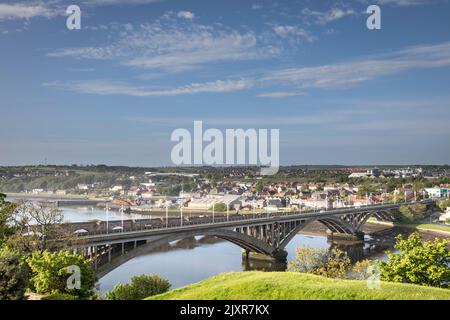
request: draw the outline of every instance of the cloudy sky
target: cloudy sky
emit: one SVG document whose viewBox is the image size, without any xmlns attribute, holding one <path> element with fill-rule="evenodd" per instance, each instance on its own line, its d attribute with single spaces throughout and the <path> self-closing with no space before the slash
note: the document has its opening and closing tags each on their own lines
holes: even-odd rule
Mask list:
<svg viewBox="0 0 450 320">
<path fill-rule="evenodd" d="M 450 164 L 450 4 L 448 0 L 263 1 L 223 0 L 96 0 L 0 1 L 0 165 L 45 163 L 73 164 L 171 165 L 170 152 L 174 144 L 169 137 L 175 128 L 193 128 L 193 120 L 203 120 L 205 128 L 280 128 L 280 162 L 284 164 Z M 79 5 L 82 13 L 82 30 L 67 30 L 65 10 L 70 3 Z M 382 9 L 382 30 L 368 30 L 366 7 L 377 3 Z"/>
</svg>

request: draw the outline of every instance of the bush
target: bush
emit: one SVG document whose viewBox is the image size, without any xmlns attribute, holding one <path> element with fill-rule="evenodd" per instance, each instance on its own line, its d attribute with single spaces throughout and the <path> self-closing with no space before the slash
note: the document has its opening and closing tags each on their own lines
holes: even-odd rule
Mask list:
<svg viewBox="0 0 450 320">
<path fill-rule="evenodd" d="M 397 238 L 394 248 L 400 252 L 397 254 L 387 252 L 388 257 L 388 261 L 380 261 L 379 265 L 381 273 L 381 279 L 386 281 L 417 284 L 426 286 L 443 287 L 448 287 L 450 283 L 450 250 L 449 248 L 450 240 L 444 239 L 436 239 L 433 241 L 422 242 L 421 236 L 417 232 L 410 235 L 406 241 L 400 234 Z"/>
<path fill-rule="evenodd" d="M 170 289 L 171 285 L 168 281 L 156 275 L 142 275 L 133 277 L 130 284 L 118 284 L 114 287 L 112 291 L 106 293 L 105 295 L 108 300 L 141 300 L 154 295 L 161 294 L 166 292 Z"/>
<path fill-rule="evenodd" d="M 450 207 L 450 199 L 446 199 L 441 201 L 440 201 L 438 205 L 440 209 L 445 210 L 446 210 L 447 207 Z"/>
<path fill-rule="evenodd" d="M 331 250 L 305 247 L 301 247 L 297 249 L 295 260 L 289 263 L 288 268 L 289 271 L 308 273 L 334 278 L 347 278 L 349 270 L 351 269 L 351 263 L 350 259 L 345 252 L 335 248 Z"/>
<path fill-rule="evenodd" d="M 406 223 L 411 223 L 416 222 L 421 220 L 425 217 L 426 211 L 426 206 L 422 204 L 413 204 L 415 205 L 402 206 L 400 207 L 399 212 L 399 220 Z"/>
<path fill-rule="evenodd" d="M 43 297 L 41 300 L 80 300 L 78 299 L 80 298 L 75 295 L 68 294 L 64 293 L 57 292 L 50 294 Z"/>
<path fill-rule="evenodd" d="M 82 299 L 91 298 L 94 294 L 94 287 L 97 280 L 95 273 L 90 264 L 83 256 L 76 254 L 72 254 L 66 251 L 61 251 L 54 253 L 45 251 L 41 253 L 34 252 L 27 260 L 32 272 L 32 276 L 30 280 L 32 286 L 35 291 L 40 294 L 51 294 L 56 293 L 73 295 Z M 69 288 L 67 284 L 72 274 L 68 270 L 68 266 L 76 266 L 80 268 L 80 288 Z"/>
<path fill-rule="evenodd" d="M 28 280 L 29 274 L 27 266 L 24 262 L 21 254 L 6 247 L 0 248 L 0 300 L 20 300 L 25 299 L 25 292 L 28 285 Z"/>
<path fill-rule="evenodd" d="M 224 203 L 216 203 L 214 206 L 214 211 L 217 212 L 223 212 L 227 211 L 227 205 Z M 208 209 L 211 211 L 213 210 L 213 206 L 212 206 Z"/>
</svg>

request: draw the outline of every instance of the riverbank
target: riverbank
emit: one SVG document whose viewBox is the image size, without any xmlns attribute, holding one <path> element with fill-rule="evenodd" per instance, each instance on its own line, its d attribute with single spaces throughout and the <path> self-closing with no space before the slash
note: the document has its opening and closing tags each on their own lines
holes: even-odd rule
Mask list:
<svg viewBox="0 0 450 320">
<path fill-rule="evenodd" d="M 6 194 L 8 198 L 25 199 L 35 199 L 58 200 L 79 200 L 102 201 L 106 201 L 110 200 L 110 198 L 102 197 L 98 197 L 82 195 L 73 195 L 69 194 L 65 195 L 47 194 L 43 193 L 44 194 L 24 193 L 11 193 L 7 192 L 4 194 Z"/>
<path fill-rule="evenodd" d="M 238 272 L 221 274 L 192 285 L 177 289 L 164 294 L 149 298 L 148 300 L 450 300 L 450 290 L 408 284 L 381 282 L 379 289 L 369 290 L 366 281 L 332 279 L 308 274 L 289 272 Z"/>
<path fill-rule="evenodd" d="M 381 225 L 391 227 L 398 227 L 402 228 L 418 230 L 419 231 L 430 232 L 448 236 L 450 236 L 450 226 L 433 224 L 419 223 L 406 223 L 390 222 L 386 222 L 374 220 L 369 219 L 368 223 L 370 224 L 377 225 Z"/>
</svg>

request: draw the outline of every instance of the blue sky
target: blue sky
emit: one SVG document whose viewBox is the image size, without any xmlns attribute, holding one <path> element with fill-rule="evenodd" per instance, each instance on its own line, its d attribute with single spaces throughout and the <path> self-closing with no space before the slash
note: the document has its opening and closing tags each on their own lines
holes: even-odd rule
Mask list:
<svg viewBox="0 0 450 320">
<path fill-rule="evenodd" d="M 0 1 L 0 165 L 43 163 L 72 164 L 170 165 L 171 133 L 176 128 L 192 128 L 194 120 L 203 120 L 205 128 L 280 128 L 280 164 L 450 164 L 450 22 L 450 3 L 446 0 L 269 1 L 203 0 L 162 1 L 142 0 L 83 0 L 75 1 L 53 0 L 48 1 Z M 79 4 L 82 14 L 82 30 L 67 30 L 65 10 L 69 4 Z M 382 30 L 366 29 L 366 8 L 371 4 L 379 4 L 382 15 Z"/>
</svg>

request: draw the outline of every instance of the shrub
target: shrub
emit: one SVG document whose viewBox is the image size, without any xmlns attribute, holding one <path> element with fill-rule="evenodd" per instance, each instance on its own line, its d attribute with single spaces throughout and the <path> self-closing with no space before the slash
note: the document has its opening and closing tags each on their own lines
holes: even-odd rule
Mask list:
<svg viewBox="0 0 450 320">
<path fill-rule="evenodd" d="M 214 204 L 214 211 L 218 212 L 222 212 L 227 211 L 227 205 L 224 203 L 218 203 Z M 213 210 L 213 206 L 212 206 L 208 209 L 211 211 Z"/>
<path fill-rule="evenodd" d="M 130 284 L 118 284 L 114 287 L 112 291 L 106 293 L 105 295 L 108 300 L 141 300 L 154 295 L 161 294 L 168 291 L 172 285 L 168 281 L 156 275 L 142 275 L 133 277 Z"/>
<path fill-rule="evenodd" d="M 450 199 L 446 199 L 441 201 L 440 201 L 438 205 L 440 209 L 445 210 L 446 210 L 447 207 L 450 207 Z"/>
<path fill-rule="evenodd" d="M 41 300 L 80 300 L 78 299 L 80 298 L 75 295 L 68 294 L 64 293 L 57 292 L 50 294 L 43 297 Z"/>
<path fill-rule="evenodd" d="M 288 268 L 289 271 L 308 273 L 334 278 L 347 278 L 349 270 L 351 269 L 351 262 L 346 253 L 336 248 L 330 250 L 305 247 L 301 247 L 297 249 L 295 260 L 289 263 Z"/>
<path fill-rule="evenodd" d="M 400 234 L 397 238 L 394 248 L 400 252 L 398 254 L 387 252 L 388 257 L 388 261 L 380 261 L 379 265 L 381 273 L 381 279 L 386 281 L 408 283 L 438 287 L 448 287 L 450 282 L 450 250 L 449 248 L 450 240 L 444 239 L 436 239 L 432 241 L 423 242 L 421 236 L 417 232 L 410 235 L 406 241 Z"/>
<path fill-rule="evenodd" d="M 61 251 L 54 253 L 45 251 L 41 253 L 34 252 L 27 260 L 32 272 L 32 276 L 30 280 L 32 286 L 35 291 L 40 294 L 50 294 L 57 293 L 73 295 L 82 299 L 91 298 L 94 294 L 94 287 L 97 279 L 95 273 L 90 264 L 83 256 L 76 254 L 72 254 L 66 251 Z M 80 288 L 70 288 L 66 285 L 71 275 L 68 269 L 69 266 L 76 266 L 80 268 Z"/>
<path fill-rule="evenodd" d="M 415 205 L 402 206 L 400 207 L 399 212 L 399 220 L 403 222 L 410 223 L 414 222 L 419 221 L 425 217 L 426 211 L 426 206 L 422 204 L 413 204 Z"/>
<path fill-rule="evenodd" d="M 0 248 L 0 300 L 20 300 L 25 299 L 25 292 L 28 285 L 28 280 L 29 274 L 27 266 L 23 261 L 22 255 L 19 253 L 6 247 Z"/>
</svg>

